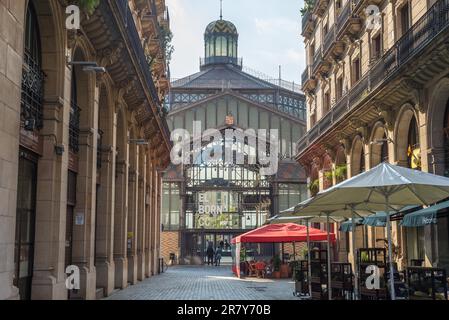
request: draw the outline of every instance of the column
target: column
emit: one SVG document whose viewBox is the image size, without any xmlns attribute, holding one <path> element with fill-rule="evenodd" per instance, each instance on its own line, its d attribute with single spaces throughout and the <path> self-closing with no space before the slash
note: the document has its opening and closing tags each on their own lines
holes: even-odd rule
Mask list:
<svg viewBox="0 0 449 320">
<path fill-rule="evenodd" d="M 138 186 L 138 208 L 137 231 L 137 255 L 138 259 L 137 274 L 137 279 L 141 281 L 145 279 L 145 256 L 146 258 L 145 249 L 145 237 L 147 230 L 145 225 L 146 223 L 146 207 L 145 203 L 146 185 L 146 164 L 147 166 L 144 150 L 142 150 L 142 155 L 140 158 L 140 166 Z"/>
<path fill-rule="evenodd" d="M 114 249 L 113 247 L 115 270 L 115 288 L 123 289 L 123 288 L 127 287 L 128 281 L 128 271 L 127 248 L 127 226 L 128 194 L 128 165 L 127 161 L 119 161 L 116 165 L 116 180 L 115 201 L 114 224 Z"/>
<path fill-rule="evenodd" d="M 151 248 L 151 235 L 152 231 L 151 226 L 152 228 L 151 221 L 151 212 L 152 208 L 151 201 L 151 191 L 152 171 L 149 154 L 147 154 L 147 166 L 148 166 L 146 174 L 146 182 L 145 205 L 145 217 L 146 215 L 145 222 L 145 276 L 149 278 L 152 274 L 151 257 L 152 253 Z"/>
<path fill-rule="evenodd" d="M 74 211 L 75 221 L 73 225 L 73 235 L 72 258 L 73 264 L 78 266 L 80 269 L 81 290 L 72 296 L 78 296 L 83 299 L 96 299 L 96 274 L 94 263 L 95 225 L 96 195 L 96 160 L 97 156 L 96 151 L 97 140 L 94 134 L 96 128 L 83 128 L 80 130 L 79 145 L 79 155 L 76 195 L 76 206 Z"/>
<path fill-rule="evenodd" d="M 98 191 L 97 219 L 96 228 L 96 254 L 95 261 L 97 273 L 97 288 L 103 288 L 107 297 L 114 289 L 115 283 L 114 275 L 115 269 L 113 253 L 114 235 L 115 192 L 115 157 L 113 153 L 115 146 L 103 147 L 102 154 L 100 185 Z"/>
<path fill-rule="evenodd" d="M 57 156 L 54 151 L 55 139 L 51 134 L 55 134 L 64 145 L 68 145 L 69 102 L 58 96 L 55 102 L 44 105 L 44 121 L 44 126 L 41 132 L 43 136 L 43 153 L 38 166 L 35 233 L 34 266 L 31 294 L 31 300 L 65 300 L 69 296 L 65 284 L 65 242 L 66 226 L 67 192 L 68 152 L 64 152 L 63 156 Z M 66 71 L 65 85 L 70 85 L 70 71 Z M 61 136 L 60 132 L 68 132 Z M 58 117 L 63 120 L 57 122 Z"/>
<path fill-rule="evenodd" d="M 137 219 L 138 209 L 137 205 L 138 187 L 138 171 L 134 170 L 131 168 L 129 172 L 129 178 L 128 211 L 128 224 L 127 241 L 128 273 L 128 282 L 134 285 L 137 283 L 137 243 L 136 239 L 137 235 Z"/>
</svg>

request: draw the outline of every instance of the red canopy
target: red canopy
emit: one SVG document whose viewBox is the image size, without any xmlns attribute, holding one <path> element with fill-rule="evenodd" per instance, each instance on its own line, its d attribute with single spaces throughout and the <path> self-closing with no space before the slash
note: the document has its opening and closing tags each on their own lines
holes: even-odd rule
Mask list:
<svg viewBox="0 0 449 320">
<path fill-rule="evenodd" d="M 292 223 L 284 223 L 282 224 L 274 224 L 266 225 L 236 237 L 232 239 L 231 243 L 275 243 L 298 242 L 303 242 L 307 241 L 307 227 L 305 226 Z M 313 228 L 309 228 L 310 241 L 327 241 L 327 233 L 328 232 Z M 330 232 L 330 240 L 335 242 L 335 234 Z"/>
</svg>

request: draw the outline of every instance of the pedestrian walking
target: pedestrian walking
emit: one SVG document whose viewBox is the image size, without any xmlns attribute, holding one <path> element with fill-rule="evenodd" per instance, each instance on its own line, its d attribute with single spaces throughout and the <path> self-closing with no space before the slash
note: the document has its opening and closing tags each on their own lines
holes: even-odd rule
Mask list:
<svg viewBox="0 0 449 320">
<path fill-rule="evenodd" d="M 220 246 L 216 249 L 215 256 L 215 266 L 220 266 L 222 254 L 222 247 Z"/>
<path fill-rule="evenodd" d="M 213 265 L 214 261 L 214 251 L 212 242 L 209 242 L 208 245 L 207 252 L 206 250 L 207 257 L 207 261 L 208 265 Z"/>
</svg>

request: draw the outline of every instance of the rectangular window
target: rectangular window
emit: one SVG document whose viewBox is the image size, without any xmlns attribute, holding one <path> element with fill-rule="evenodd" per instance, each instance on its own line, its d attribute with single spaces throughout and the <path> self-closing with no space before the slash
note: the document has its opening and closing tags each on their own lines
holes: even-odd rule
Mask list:
<svg viewBox="0 0 449 320">
<path fill-rule="evenodd" d="M 381 34 L 379 34 L 373 38 L 372 41 L 372 58 L 377 60 L 378 59 L 381 57 L 382 51 Z"/>
<path fill-rule="evenodd" d="M 360 68 L 361 66 L 360 62 L 360 58 L 355 58 L 353 61 L 352 66 L 352 70 L 353 80 L 352 84 L 354 85 L 355 84 L 360 80 L 361 76 L 361 72 Z"/>
<path fill-rule="evenodd" d="M 338 78 L 336 82 L 336 97 L 337 101 L 341 99 L 343 96 L 343 78 L 342 76 Z"/>
<path fill-rule="evenodd" d="M 401 28 L 402 35 L 405 34 L 410 27 L 410 22 L 409 5 L 407 2 L 400 10 Z"/>
<path fill-rule="evenodd" d="M 326 92 L 324 95 L 323 100 L 323 115 L 329 112 L 331 104 L 330 92 Z"/>
<path fill-rule="evenodd" d="M 163 186 L 162 202 L 161 215 L 161 223 L 163 226 L 163 230 L 176 230 L 179 228 L 181 200 L 180 197 L 178 184 L 174 183 L 164 183 Z"/>
</svg>

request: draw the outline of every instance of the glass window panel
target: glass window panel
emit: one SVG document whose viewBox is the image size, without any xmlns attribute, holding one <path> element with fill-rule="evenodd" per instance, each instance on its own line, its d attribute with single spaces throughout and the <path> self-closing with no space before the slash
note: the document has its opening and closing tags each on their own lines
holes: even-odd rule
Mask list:
<svg viewBox="0 0 449 320">
<path fill-rule="evenodd" d="M 213 102 L 207 104 L 207 127 L 205 128 L 214 128 L 217 126 L 216 121 L 216 108 L 215 103 L 211 103 Z"/>
</svg>

